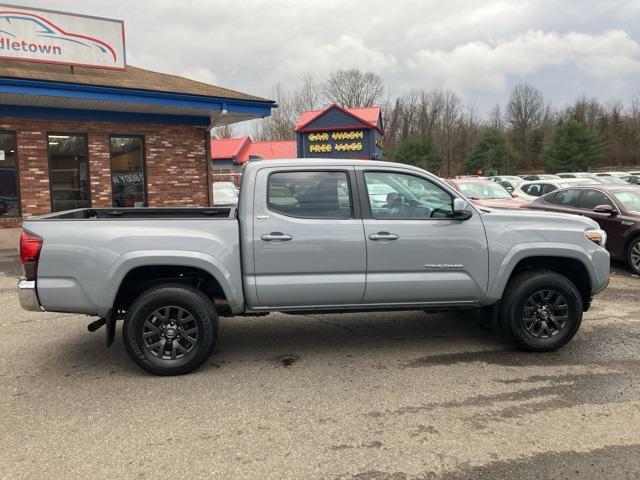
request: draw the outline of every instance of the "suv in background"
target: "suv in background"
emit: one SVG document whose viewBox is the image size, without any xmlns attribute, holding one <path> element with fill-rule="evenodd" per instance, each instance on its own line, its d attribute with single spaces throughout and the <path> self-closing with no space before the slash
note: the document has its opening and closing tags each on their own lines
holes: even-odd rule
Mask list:
<svg viewBox="0 0 640 480">
<path fill-rule="evenodd" d="M 559 189 L 579 185 L 598 185 L 601 183 L 596 180 L 587 178 L 563 178 L 555 180 L 544 180 L 529 182 L 524 182 L 512 193 L 517 197 L 529 202 L 534 200 L 539 197 Z"/>
</svg>

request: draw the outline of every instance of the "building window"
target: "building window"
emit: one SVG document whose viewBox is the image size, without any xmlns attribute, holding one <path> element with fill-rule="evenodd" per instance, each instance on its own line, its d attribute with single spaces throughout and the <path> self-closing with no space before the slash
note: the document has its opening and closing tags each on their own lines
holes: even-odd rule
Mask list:
<svg viewBox="0 0 640 480">
<path fill-rule="evenodd" d="M 50 134 L 47 138 L 48 142 L 50 187 L 51 191 L 52 212 L 80 208 L 90 207 L 89 175 L 88 168 L 87 141 L 85 136 L 79 135 Z"/>
<path fill-rule="evenodd" d="M 16 138 L 14 133 L 4 133 L 0 132 L 0 218 L 5 217 L 16 217 L 20 215 L 20 201 L 19 196 L 16 145 Z"/>
<path fill-rule="evenodd" d="M 112 136 L 110 142 L 113 207 L 144 207 L 146 203 L 143 138 L 128 136 Z"/>
</svg>

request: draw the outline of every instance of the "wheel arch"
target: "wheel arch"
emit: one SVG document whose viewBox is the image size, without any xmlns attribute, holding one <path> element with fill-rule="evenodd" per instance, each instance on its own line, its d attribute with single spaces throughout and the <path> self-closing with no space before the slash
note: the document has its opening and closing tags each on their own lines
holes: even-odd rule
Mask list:
<svg viewBox="0 0 640 480">
<path fill-rule="evenodd" d="M 556 272 L 568 278 L 578 289 L 581 295 L 585 311 L 589 308 L 593 290 L 593 280 L 594 276 L 593 267 L 586 253 L 577 247 L 569 247 L 561 250 L 556 249 L 550 250 L 545 249 L 537 250 L 522 249 L 520 252 L 516 252 L 504 261 L 494 278 L 494 282 L 489 297 L 496 299 L 501 298 L 509 282 L 521 272 L 533 269 L 543 269 Z"/>
<path fill-rule="evenodd" d="M 108 273 L 105 282 L 106 287 L 100 303 L 103 308 L 122 307 L 130 303 L 133 295 L 163 283 L 175 282 L 195 285 L 211 297 L 212 301 L 220 299 L 225 301 L 230 311 L 235 313 L 241 310 L 244 302 L 241 289 L 233 283 L 233 277 L 226 267 L 214 257 L 200 252 L 177 252 L 173 254 L 166 252 L 130 252 L 112 267 Z"/>
</svg>

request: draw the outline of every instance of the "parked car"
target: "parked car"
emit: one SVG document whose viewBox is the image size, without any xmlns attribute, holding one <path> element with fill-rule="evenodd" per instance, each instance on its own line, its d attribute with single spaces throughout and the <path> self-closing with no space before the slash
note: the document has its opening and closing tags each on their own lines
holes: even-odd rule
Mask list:
<svg viewBox="0 0 640 480">
<path fill-rule="evenodd" d="M 620 178 L 626 182 L 633 185 L 639 185 L 640 183 L 640 176 L 630 174 L 630 175 L 622 177 L 618 177 Z"/>
<path fill-rule="evenodd" d="M 597 171 L 596 176 L 601 177 L 623 177 L 628 176 L 631 174 L 629 172 L 611 171 L 608 172 L 598 172 Z"/>
<path fill-rule="evenodd" d="M 539 197 L 556 190 L 576 185 L 598 185 L 601 183 L 596 180 L 587 178 L 563 178 L 556 180 L 545 180 L 529 182 L 526 182 L 520 185 L 513 193 L 516 197 L 528 202 L 532 201 Z"/>
<path fill-rule="evenodd" d="M 493 177 L 488 177 L 488 179 L 493 181 L 497 183 L 507 190 L 511 194 L 518 186 L 522 184 L 525 180 L 520 177 L 516 176 L 495 176 Z"/>
<path fill-rule="evenodd" d="M 560 348 L 574 336 L 593 296 L 607 286 L 610 265 L 604 235 L 595 221 L 583 217 L 534 212 L 476 208 L 448 183 L 416 167 L 381 161 L 299 159 L 249 163 L 244 170 L 237 213 L 235 208 L 153 208 L 139 209 L 91 208 L 25 218 L 19 249 L 26 277 L 17 285 L 21 305 L 28 310 L 81 313 L 101 317 L 89 325 L 94 330 L 106 324 L 107 343 L 113 342 L 116 320 L 123 319 L 123 339 L 127 352 L 138 365 L 154 374 L 171 375 L 186 373 L 203 363 L 212 352 L 217 339 L 218 315 L 262 315 L 275 311 L 295 313 L 481 307 L 507 337 L 528 351 L 550 351 Z M 380 206 L 368 194 L 369 186 L 385 184 L 399 195 Z M 273 203 L 270 194 L 274 185 L 291 201 Z"/>
<path fill-rule="evenodd" d="M 236 205 L 238 202 L 238 190 L 232 182 L 213 182 L 212 186 L 213 190 L 213 206 L 219 206 Z"/>
<path fill-rule="evenodd" d="M 602 184 L 609 185 L 628 185 L 628 181 L 627 183 L 623 178 L 616 176 L 599 176 L 595 177 L 595 179 Z"/>
<path fill-rule="evenodd" d="M 557 191 L 533 201 L 528 207 L 532 209 L 581 215 L 595 220 L 608 235 L 607 248 L 613 258 L 626 261 L 634 273 L 640 274 L 640 189 L 633 186 L 601 185 L 597 186 L 574 187 Z"/>
<path fill-rule="evenodd" d="M 561 178 L 559 176 L 550 174 L 537 174 L 533 175 L 526 175 L 522 177 L 524 180 L 529 181 L 546 180 L 557 179 Z"/>
<path fill-rule="evenodd" d="M 526 202 L 516 198 L 503 187 L 495 182 L 483 179 L 466 179 L 450 179 L 446 181 L 460 192 L 474 204 L 480 206 L 499 208 L 521 208 Z"/>
<path fill-rule="evenodd" d="M 558 177 L 563 178 L 596 178 L 596 175 L 592 173 L 586 172 L 572 172 L 570 173 L 560 173 L 556 174 Z"/>
</svg>

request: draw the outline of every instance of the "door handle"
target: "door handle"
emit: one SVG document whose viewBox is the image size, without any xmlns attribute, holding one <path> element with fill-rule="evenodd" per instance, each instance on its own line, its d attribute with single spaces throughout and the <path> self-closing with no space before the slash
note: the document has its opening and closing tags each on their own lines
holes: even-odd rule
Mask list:
<svg viewBox="0 0 640 480">
<path fill-rule="evenodd" d="M 281 232 L 270 232 L 272 233 L 262 235 L 261 238 L 264 241 L 289 241 L 293 239 L 293 235 L 285 234 Z"/>
<path fill-rule="evenodd" d="M 367 237 L 371 240 L 376 241 L 386 241 L 397 240 L 399 237 L 399 235 L 387 232 L 380 232 L 373 234 L 371 234 Z"/>
</svg>

